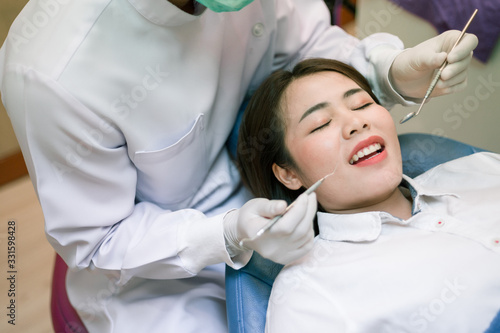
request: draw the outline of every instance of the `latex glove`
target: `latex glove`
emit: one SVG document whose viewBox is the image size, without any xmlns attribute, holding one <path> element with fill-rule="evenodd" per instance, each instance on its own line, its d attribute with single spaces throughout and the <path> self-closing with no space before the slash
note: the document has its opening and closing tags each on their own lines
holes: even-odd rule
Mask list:
<svg viewBox="0 0 500 333">
<path fill-rule="evenodd" d="M 459 91 L 465 89 L 467 82 L 467 69 L 470 63 L 473 51 L 479 42 L 475 35 L 466 33 L 453 51 L 448 54 L 461 32 L 453 29 L 419 44 L 412 48 L 406 49 L 396 57 L 389 72 L 389 77 L 395 89 L 404 97 L 417 98 L 423 98 L 431 82 L 436 70 L 440 67 L 445 60 L 448 60 L 448 64 L 442 72 L 441 77 L 431 95 L 432 96 L 437 96 Z"/>
<path fill-rule="evenodd" d="M 316 194 L 298 196 L 294 205 L 278 222 L 257 239 L 251 242 L 245 242 L 244 247 L 238 245 L 241 239 L 254 237 L 260 229 L 274 217 L 284 212 L 286 208 L 286 202 L 282 201 L 259 198 L 248 201 L 241 209 L 229 212 L 224 219 L 224 234 L 228 251 L 232 257 L 247 250 L 254 250 L 264 257 L 281 264 L 287 264 L 305 255 L 312 247 L 314 238 L 313 219 L 317 210 Z"/>
</svg>

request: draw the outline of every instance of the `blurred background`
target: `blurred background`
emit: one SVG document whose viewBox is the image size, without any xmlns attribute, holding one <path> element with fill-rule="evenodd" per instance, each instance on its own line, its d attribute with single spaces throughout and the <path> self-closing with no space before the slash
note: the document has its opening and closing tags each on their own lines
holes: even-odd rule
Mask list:
<svg viewBox="0 0 500 333">
<path fill-rule="evenodd" d="M 8 117 L 0 102 L 0 333 L 47 333 L 54 332 L 50 317 L 50 297 L 53 266 L 54 268 L 55 253 L 45 237 L 42 211 L 31 183 L 27 175 L 27 171 Z M 15 221 L 16 232 L 15 237 L 16 249 L 15 253 L 16 285 L 16 316 L 15 325 L 8 324 L 7 307 L 11 299 L 7 293 L 10 287 L 8 283 L 7 265 L 8 221 Z M 3 43 L 12 22 L 28 0 L 0 0 L 0 45 Z"/>
<path fill-rule="evenodd" d="M 8 117 L 2 103 L 0 103 L 0 185 L 27 173 L 19 148 L 18 144 L 13 131 Z M 8 30 L 14 19 L 27 2 L 27 0 L 0 0 L 0 43 L 2 44 L 7 34 Z"/>
<path fill-rule="evenodd" d="M 50 290 L 54 258 L 54 253 L 44 236 L 42 213 L 27 173 L 19 147 L 5 110 L 0 103 L 0 250 L 0 309 L 0 332 L 52 332 L 49 307 L 50 303 Z M 500 111 L 500 46 L 496 42 L 487 61 L 481 61 L 474 57 L 470 67 L 468 86 L 466 90 L 460 93 L 433 99 L 426 105 L 418 117 L 402 125 L 398 122 L 406 113 L 416 110 L 418 106 L 406 107 L 397 106 L 390 110 L 400 133 L 416 132 L 434 134 L 461 141 L 481 148 L 500 153 Z M 438 34 L 436 27 L 428 20 L 398 6 L 388 0 L 325 0 L 332 13 L 332 21 L 341 25 L 346 31 L 361 38 L 376 32 L 387 32 L 399 36 L 408 48 Z M 6 258 L 7 221 L 16 220 L 18 277 L 17 284 L 17 315 L 16 326 L 7 324 L 4 307 L 7 303 Z M 23 0 L 0 0 L 0 43 L 3 43 L 11 23 L 27 1 Z M 425 7 L 425 3 L 432 3 L 432 0 L 407 0 L 403 2 Z M 437 142 L 422 142 L 422 149 L 431 150 Z M 470 4 L 479 0 L 462 0 L 462 4 Z M 461 30 L 466 20 L 456 28 Z M 458 13 L 464 8 L 455 8 Z M 448 11 L 454 11 L 452 5 Z"/>
<path fill-rule="evenodd" d="M 418 106 L 407 107 L 397 106 L 392 109 L 391 113 L 397 125 L 398 133 L 406 133 L 413 132 L 435 134 L 464 142 L 500 154 L 500 43 L 496 42 L 487 61 L 483 62 L 473 57 L 468 74 L 468 84 L 466 90 L 459 93 L 431 99 L 423 108 L 419 116 L 404 124 L 399 125 L 399 120 L 410 111 L 416 111 Z M 395 5 L 391 0 L 358 0 L 357 5 L 355 34 L 360 38 L 376 32 L 387 32 L 398 36 L 404 43 L 406 47 L 411 47 L 438 34 L 437 30 L 430 22 Z M 461 13 L 464 19 L 458 20 L 456 29 L 461 30 L 473 12 L 474 4 L 487 3 L 497 3 L 496 22 L 487 29 L 499 31 L 500 26 L 498 22 L 500 6 L 497 1 L 466 0 L 460 1 L 440 0 L 441 4 L 447 5 L 446 13 Z M 432 4 L 439 0 L 400 0 L 395 2 L 408 4 L 413 7 L 424 8 L 427 13 L 432 12 Z M 479 12 L 470 27 L 469 31 L 476 27 L 481 19 L 487 13 Z M 454 7 L 453 3 L 466 5 L 470 10 Z M 434 17 L 435 21 L 442 22 L 443 17 Z M 480 45 L 483 40 L 479 39 Z"/>
</svg>

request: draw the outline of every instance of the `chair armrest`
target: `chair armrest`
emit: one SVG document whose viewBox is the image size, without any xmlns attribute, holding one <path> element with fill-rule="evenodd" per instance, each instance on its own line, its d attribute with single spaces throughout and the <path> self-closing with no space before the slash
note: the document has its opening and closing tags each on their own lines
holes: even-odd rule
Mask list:
<svg viewBox="0 0 500 333">
<path fill-rule="evenodd" d="M 264 332 L 267 307 L 269 298 L 274 280 L 281 270 L 283 266 L 262 257 L 256 252 L 255 252 L 247 265 L 239 270 L 235 270 L 226 265 L 226 289 L 228 316 L 229 333 L 251 333 Z"/>
</svg>

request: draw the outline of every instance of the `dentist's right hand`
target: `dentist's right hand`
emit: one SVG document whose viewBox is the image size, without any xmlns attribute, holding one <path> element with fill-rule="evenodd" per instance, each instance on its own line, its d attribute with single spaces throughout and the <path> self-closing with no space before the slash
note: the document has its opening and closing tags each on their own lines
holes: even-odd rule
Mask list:
<svg viewBox="0 0 500 333">
<path fill-rule="evenodd" d="M 245 241 L 242 247 L 239 243 L 243 239 L 252 237 L 275 216 L 283 213 L 286 208 L 286 202 L 281 200 L 271 200 L 259 198 L 248 201 L 242 208 L 229 212 L 224 219 L 224 235 L 228 251 L 232 257 L 249 250 L 257 251 L 262 256 L 280 264 L 287 264 L 301 257 L 312 249 L 314 237 L 313 220 L 317 210 L 316 194 L 303 194 L 298 197 L 293 206 L 281 219 L 262 235 L 253 241 Z"/>
</svg>

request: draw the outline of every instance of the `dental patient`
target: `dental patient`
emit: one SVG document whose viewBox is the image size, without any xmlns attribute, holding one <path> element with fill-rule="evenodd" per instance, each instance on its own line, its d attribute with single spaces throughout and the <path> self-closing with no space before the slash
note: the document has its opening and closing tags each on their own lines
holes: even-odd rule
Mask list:
<svg viewBox="0 0 500 333">
<path fill-rule="evenodd" d="M 240 130 L 238 161 L 243 180 L 255 196 L 292 201 L 319 179 L 335 170 L 315 192 L 318 200 L 317 233 L 313 249 L 305 256 L 283 268 L 274 282 L 267 310 L 266 332 L 362 332 L 373 333 L 396 332 L 486 332 L 500 309 L 500 155 L 492 153 L 478 153 L 442 164 L 413 179 L 403 175 L 401 153 L 394 121 L 387 110 L 379 104 L 367 81 L 354 69 L 337 61 L 322 59 L 308 59 L 300 63 L 291 71 L 278 71 L 271 75 L 256 92 L 245 112 Z M 279 222 L 270 229 L 279 232 Z"/>
</svg>

